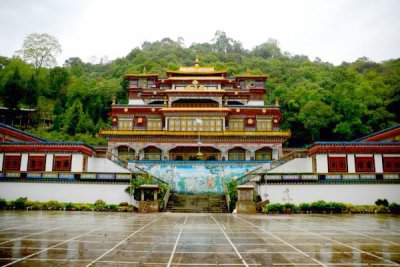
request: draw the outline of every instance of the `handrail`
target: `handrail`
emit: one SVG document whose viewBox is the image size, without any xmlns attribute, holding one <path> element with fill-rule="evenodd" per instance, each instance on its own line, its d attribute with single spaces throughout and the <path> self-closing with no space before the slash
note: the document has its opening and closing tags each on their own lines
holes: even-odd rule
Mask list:
<svg viewBox="0 0 400 267">
<path fill-rule="evenodd" d="M 164 199 L 164 204 L 163 211 L 166 211 L 167 205 L 169 200 L 170 194 L 170 188 L 168 188 L 168 189 L 165 193 L 164 197 L 163 201 Z"/>
<path fill-rule="evenodd" d="M 157 177 L 154 176 L 148 172 L 143 169 L 135 165 L 133 166 L 140 171 L 144 173 L 149 177 L 149 176 L 153 179 L 157 180 L 157 181 L 165 184 L 169 184 L 168 183 L 162 180 Z M 120 157 L 109 151 L 108 152 L 107 150 L 106 155 L 110 155 L 115 157 L 119 160 L 127 164 L 130 162 L 127 160 L 120 159 Z M 132 173 L 134 172 L 128 169 Z"/>
</svg>

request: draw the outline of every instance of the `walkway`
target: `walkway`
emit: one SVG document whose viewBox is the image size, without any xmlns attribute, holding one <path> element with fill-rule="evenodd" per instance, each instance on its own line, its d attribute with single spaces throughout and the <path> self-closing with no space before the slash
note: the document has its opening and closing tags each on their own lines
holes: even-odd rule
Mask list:
<svg viewBox="0 0 400 267">
<path fill-rule="evenodd" d="M 344 266 L 400 266 L 400 217 L 387 215 L 301 215 L 279 216 L 256 215 L 252 216 L 224 214 L 178 214 L 174 213 L 148 214 L 106 213 L 84 212 L 2 212 L 0 214 L 0 265 L 9 266 L 54 266 L 58 265 L 69 266 Z"/>
</svg>

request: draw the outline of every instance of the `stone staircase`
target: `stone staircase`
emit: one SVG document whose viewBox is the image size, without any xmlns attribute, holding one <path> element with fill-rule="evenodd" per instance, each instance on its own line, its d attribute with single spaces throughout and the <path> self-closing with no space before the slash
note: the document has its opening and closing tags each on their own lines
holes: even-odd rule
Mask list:
<svg viewBox="0 0 400 267">
<path fill-rule="evenodd" d="M 221 194 L 203 195 L 185 195 L 175 194 L 170 196 L 167 206 L 167 211 L 172 212 L 195 213 L 229 213 L 226 201 L 225 195 Z"/>
</svg>

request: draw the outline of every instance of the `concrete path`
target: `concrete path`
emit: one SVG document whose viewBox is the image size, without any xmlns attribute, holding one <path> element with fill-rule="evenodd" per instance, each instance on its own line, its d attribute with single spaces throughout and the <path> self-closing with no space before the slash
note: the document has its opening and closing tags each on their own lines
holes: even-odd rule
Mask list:
<svg viewBox="0 0 400 267">
<path fill-rule="evenodd" d="M 170 213 L 148 214 L 80 212 L 42 212 L 38 211 L 20 212 L 0 211 L 0 265 L 5 266 L 400 266 L 400 216 L 382 215 L 284 215 L 280 216 L 262 215 L 201 214 L 184 214 Z"/>
</svg>

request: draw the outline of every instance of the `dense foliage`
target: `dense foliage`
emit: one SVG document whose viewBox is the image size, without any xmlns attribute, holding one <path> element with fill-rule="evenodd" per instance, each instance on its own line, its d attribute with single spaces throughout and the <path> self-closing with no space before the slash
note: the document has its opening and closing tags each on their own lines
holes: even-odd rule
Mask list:
<svg viewBox="0 0 400 267">
<path fill-rule="evenodd" d="M 284 118 L 281 126 L 285 129 L 291 129 L 293 137 L 289 140 L 289 146 L 303 146 L 317 140 L 350 140 L 387 127 L 400 121 L 400 59 L 395 59 L 380 63 L 373 62 L 366 58 L 361 58 L 352 63 L 342 63 L 339 67 L 315 58 L 313 62 L 306 56 L 282 52 L 277 41 L 271 39 L 250 50 L 244 49 L 240 42 L 227 37 L 223 31 L 217 31 L 213 40 L 209 43 L 194 43 L 188 47 L 184 46 L 182 37 L 175 41 L 167 38 L 154 42 L 144 42 L 141 47 L 134 48 L 127 56 L 110 62 L 102 61 L 98 64 L 85 63 L 79 58 L 68 58 L 62 67 L 47 68 L 39 67 L 38 69 L 17 57 L 10 58 L 0 57 L 0 102 L 11 109 L 29 107 L 38 109 L 35 127 L 31 131 L 53 140 L 82 140 L 92 144 L 105 143 L 101 138 L 94 138 L 100 128 L 107 127 L 112 98 L 116 96 L 119 103 L 127 103 L 123 74 L 130 72 L 141 72 L 145 67 L 148 72 L 163 73 L 165 68 L 175 69 L 183 65 L 193 65 L 197 54 L 203 66 L 214 66 L 218 69 L 226 69 L 229 75 L 244 73 L 248 67 L 254 73 L 268 73 L 270 77 L 266 84 L 267 92 L 265 99 L 266 104 L 274 103 L 276 96 L 280 99 L 281 108 Z M 54 121 L 50 129 L 42 129 L 41 123 L 46 117 Z"/>
</svg>

